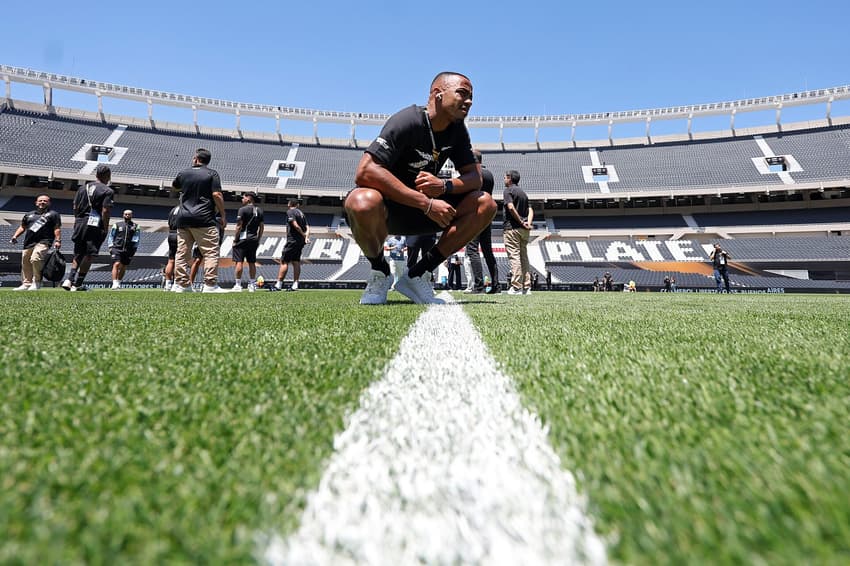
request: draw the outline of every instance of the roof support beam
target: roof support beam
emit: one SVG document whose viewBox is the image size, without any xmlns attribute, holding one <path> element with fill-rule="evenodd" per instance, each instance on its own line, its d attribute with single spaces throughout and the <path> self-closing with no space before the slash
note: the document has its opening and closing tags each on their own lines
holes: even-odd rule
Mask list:
<svg viewBox="0 0 850 566">
<path fill-rule="evenodd" d="M 52 102 L 52 88 L 49 82 L 44 82 L 43 85 L 44 104 L 47 109 L 51 109 L 53 105 Z"/>
</svg>

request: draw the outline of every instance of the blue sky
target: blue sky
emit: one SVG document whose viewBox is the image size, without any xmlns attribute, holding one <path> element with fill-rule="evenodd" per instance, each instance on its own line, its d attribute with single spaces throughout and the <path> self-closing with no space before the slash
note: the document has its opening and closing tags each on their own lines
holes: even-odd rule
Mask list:
<svg viewBox="0 0 850 566">
<path fill-rule="evenodd" d="M 279 2 L 188 2 L 151 0 L 147 2 L 109 3 L 108 9 L 72 2 L 7 3 L 3 10 L 4 29 L 0 57 L 1 63 L 136 86 L 240 101 L 331 110 L 391 113 L 414 102 L 424 103 L 430 79 L 436 72 L 452 68 L 471 76 L 475 87 L 474 115 L 558 114 L 621 110 L 739 99 L 850 83 L 850 43 L 845 40 L 849 9 L 843 1 L 772 1 L 656 2 L 485 1 L 416 3 L 399 0 Z M 93 98 L 57 93 L 56 104 L 95 108 Z M 116 101 L 107 101 L 107 112 L 144 114 L 144 109 Z M 191 113 L 157 108 L 155 117 L 191 122 Z M 13 97 L 37 99 L 41 91 L 13 84 Z M 232 125 L 231 116 L 201 116 L 207 125 Z M 850 105 L 838 105 L 833 113 L 850 114 Z M 770 123 L 771 116 L 752 116 L 752 121 Z M 528 131 L 510 134 L 530 142 Z M 735 125 L 748 125 L 743 115 Z"/>
</svg>

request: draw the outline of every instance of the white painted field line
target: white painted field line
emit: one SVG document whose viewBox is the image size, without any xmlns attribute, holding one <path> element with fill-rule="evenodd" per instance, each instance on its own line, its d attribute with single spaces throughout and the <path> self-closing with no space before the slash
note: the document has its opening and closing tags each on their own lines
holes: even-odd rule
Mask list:
<svg viewBox="0 0 850 566">
<path fill-rule="evenodd" d="M 511 381 L 501 373 L 460 305 L 430 306 L 415 323 L 380 380 L 363 393 L 359 409 L 348 419 L 348 426 L 335 440 L 335 452 L 316 492 L 310 495 L 299 530 L 286 541 L 276 536 L 266 539 L 262 559 L 271 564 L 515 564 L 606 564 L 605 548 L 585 512 L 585 499 L 577 493 L 573 476 L 562 469 L 537 417 L 523 408 Z"/>
</svg>

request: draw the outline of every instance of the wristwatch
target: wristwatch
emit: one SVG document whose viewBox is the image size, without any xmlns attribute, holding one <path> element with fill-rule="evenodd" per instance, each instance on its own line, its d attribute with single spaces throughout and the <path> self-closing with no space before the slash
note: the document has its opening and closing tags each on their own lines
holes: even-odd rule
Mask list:
<svg viewBox="0 0 850 566">
<path fill-rule="evenodd" d="M 444 194 L 448 194 L 452 193 L 453 189 L 454 189 L 452 180 L 445 180 L 444 185 Z"/>
</svg>

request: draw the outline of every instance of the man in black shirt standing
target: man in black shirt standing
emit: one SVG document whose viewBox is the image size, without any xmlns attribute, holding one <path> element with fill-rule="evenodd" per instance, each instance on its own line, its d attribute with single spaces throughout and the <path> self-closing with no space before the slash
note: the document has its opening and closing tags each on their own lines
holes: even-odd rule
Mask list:
<svg viewBox="0 0 850 566">
<path fill-rule="evenodd" d="M 488 224 L 481 232 L 467 244 L 465 252 L 470 262 L 473 278 L 469 292 L 474 293 L 481 293 L 485 291 L 482 264 L 478 248 L 480 244 L 491 278 L 491 287 L 488 294 L 498 294 L 500 290 L 498 280 L 498 269 L 492 249 L 491 224 Z M 494 178 L 491 172 L 480 164 L 482 179 L 482 191 L 491 195 L 494 187 Z M 481 164 L 483 157 L 479 150 L 474 149 L 473 153 L 477 163 Z"/>
<path fill-rule="evenodd" d="M 275 289 L 281 290 L 290 262 L 293 266 L 293 282 L 289 290 L 297 292 L 301 269 L 300 262 L 303 248 L 309 241 L 309 226 L 303 212 L 299 209 L 297 199 L 288 200 L 287 221 L 288 226 L 286 243 L 282 253 L 281 263 Z"/>
<path fill-rule="evenodd" d="M 508 294 L 531 294 L 531 277 L 527 249 L 533 218 L 533 210 L 529 205 L 527 194 L 519 188 L 520 174 L 514 170 L 505 172 L 504 183 L 505 187 L 503 195 L 504 217 L 503 236 L 511 270 L 511 279 Z"/>
<path fill-rule="evenodd" d="M 358 166 L 355 178 L 357 187 L 346 197 L 345 208 L 354 238 L 373 267 L 360 304 L 384 304 L 392 281 L 389 266 L 384 257 L 383 244 L 389 234 L 410 235 L 442 232 L 440 239 L 396 284 L 396 289 L 416 303 L 443 302 L 433 296 L 429 274 L 450 255 L 474 238 L 492 220 L 497 207 L 491 196 L 481 192 L 481 174 L 473 156 L 469 135 L 464 123 L 472 104 L 473 88 L 469 79 L 460 73 L 442 71 L 431 82 L 427 107 L 413 105 L 398 112 L 389 118 L 379 135 L 366 150 Z M 454 179 L 441 179 L 438 175 L 443 165 L 449 158 L 461 176 Z"/>
<path fill-rule="evenodd" d="M 226 229 L 226 220 L 222 190 L 219 174 L 208 166 L 211 160 L 211 154 L 208 150 L 201 148 L 196 150 L 191 167 L 180 172 L 172 183 L 173 188 L 181 191 L 180 198 L 180 210 L 177 223 L 178 229 L 178 247 L 176 257 L 176 274 L 175 283 L 171 289 L 175 292 L 185 292 L 190 290 L 188 263 L 192 247 L 196 242 L 204 260 L 204 280 L 203 293 L 218 293 L 223 291 L 218 285 L 219 241 L 219 229 L 216 225 L 216 211 L 220 216 L 220 230 Z"/>
<path fill-rule="evenodd" d="M 233 291 L 242 291 L 241 279 L 243 271 L 243 262 L 247 261 L 249 268 L 249 276 L 248 291 L 253 293 L 256 289 L 256 255 L 264 229 L 263 210 L 255 204 L 257 196 L 255 192 L 247 192 L 242 195 L 242 202 L 243 206 L 239 208 L 232 251 L 232 259 L 235 264 L 235 277 L 236 281 Z"/>
<path fill-rule="evenodd" d="M 22 284 L 13 290 L 20 291 L 36 291 L 41 288 L 42 272 L 46 255 L 51 245 L 57 249 L 61 248 L 61 219 L 58 212 L 50 210 L 50 197 L 44 193 L 36 197 L 36 209 L 24 215 L 21 224 L 16 230 L 10 240 L 10 244 L 16 244 L 19 237 L 24 234 L 24 238 L 22 258 Z"/>
<path fill-rule="evenodd" d="M 73 204 L 75 223 L 72 239 L 74 243 L 74 255 L 70 275 L 61 286 L 68 291 L 83 291 L 87 290 L 83 284 L 94 256 L 98 254 L 101 246 L 106 237 L 110 219 L 110 210 L 113 203 L 114 191 L 108 185 L 111 179 L 111 170 L 106 164 L 99 164 L 95 171 L 96 181 L 77 190 Z"/>
</svg>

